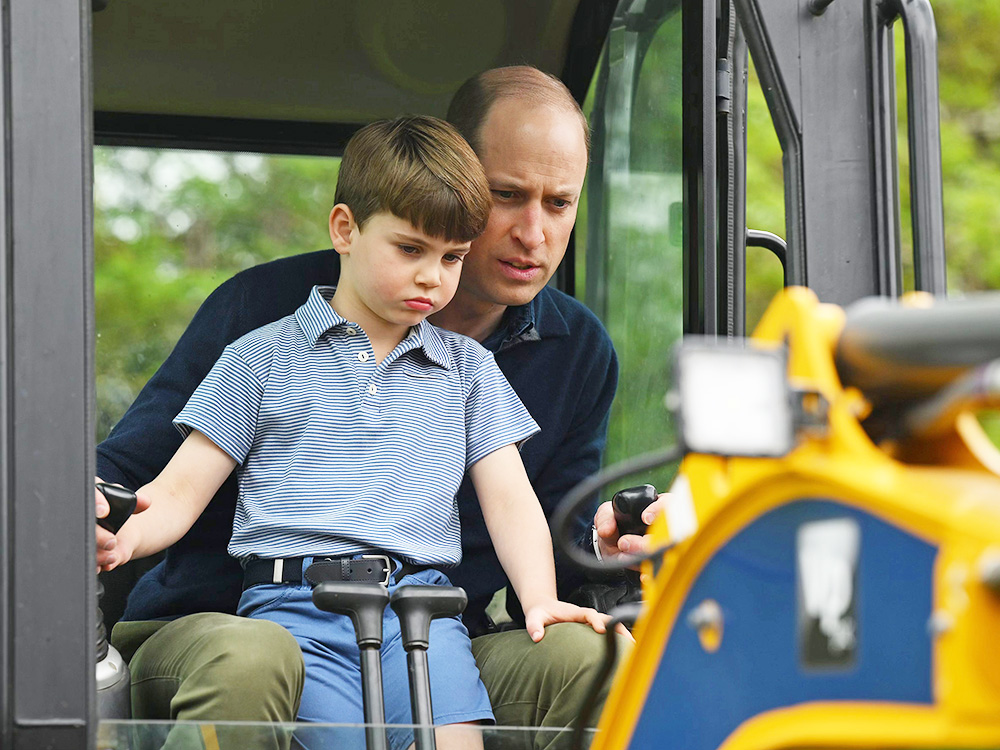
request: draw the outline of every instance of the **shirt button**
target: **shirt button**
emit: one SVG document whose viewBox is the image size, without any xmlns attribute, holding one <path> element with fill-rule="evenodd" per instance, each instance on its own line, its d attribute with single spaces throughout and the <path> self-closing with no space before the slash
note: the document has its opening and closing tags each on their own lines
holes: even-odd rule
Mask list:
<svg viewBox="0 0 1000 750">
<path fill-rule="evenodd" d="M 369 357 L 369 352 L 363 351 L 358 353 L 357 357 L 359 361 L 363 363 L 368 361 Z"/>
<path fill-rule="evenodd" d="M 346 336 L 353 336 L 357 335 L 357 330 L 354 328 L 348 326 L 344 328 Z"/>
<path fill-rule="evenodd" d="M 376 385 L 372 384 L 370 384 L 367 390 L 370 395 L 376 395 L 378 390 Z"/>
</svg>

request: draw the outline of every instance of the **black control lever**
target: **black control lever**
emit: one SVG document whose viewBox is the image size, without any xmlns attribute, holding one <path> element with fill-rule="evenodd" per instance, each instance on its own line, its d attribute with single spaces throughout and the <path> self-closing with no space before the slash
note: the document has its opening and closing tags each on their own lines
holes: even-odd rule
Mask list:
<svg viewBox="0 0 1000 750">
<path fill-rule="evenodd" d="M 313 590 L 312 598 L 316 607 L 325 611 L 349 616 L 354 624 L 360 655 L 364 720 L 366 725 L 366 750 L 387 750 L 388 744 L 384 726 L 385 722 L 380 651 L 383 639 L 383 612 L 390 598 L 387 589 L 379 584 L 344 581 L 328 581 L 319 584 Z"/>
<path fill-rule="evenodd" d="M 97 524 L 115 535 L 133 513 L 137 503 L 137 498 L 135 493 L 122 487 L 105 483 L 97 483 L 96 488 L 103 493 L 109 504 L 110 509 L 107 516 L 97 519 Z"/>
<path fill-rule="evenodd" d="M 658 496 L 657 490 L 652 485 L 646 484 L 621 490 L 615 493 L 611 501 L 619 536 L 629 534 L 641 535 L 646 533 L 647 525 L 642 520 L 642 513 Z"/>
<path fill-rule="evenodd" d="M 104 593 L 103 583 L 98 579 L 97 586 L 96 632 L 97 690 L 98 715 L 103 719 L 128 719 L 131 715 L 130 688 L 130 673 L 128 667 L 117 650 L 110 646 L 100 604 Z M 97 519 L 97 524 L 115 535 L 133 513 L 137 502 L 136 494 L 122 487 L 104 483 L 97 483 L 96 488 L 103 493 L 109 504 L 109 512 L 106 517 Z"/>
<path fill-rule="evenodd" d="M 436 746 L 433 727 L 433 719 L 427 651 L 429 644 L 430 620 L 440 617 L 452 617 L 461 614 L 467 605 L 467 594 L 462 588 L 456 587 L 404 585 L 399 587 L 392 593 L 390 605 L 399 617 L 402 642 L 407 653 L 412 719 L 417 728 L 415 734 L 416 750 L 435 750 Z"/>
</svg>

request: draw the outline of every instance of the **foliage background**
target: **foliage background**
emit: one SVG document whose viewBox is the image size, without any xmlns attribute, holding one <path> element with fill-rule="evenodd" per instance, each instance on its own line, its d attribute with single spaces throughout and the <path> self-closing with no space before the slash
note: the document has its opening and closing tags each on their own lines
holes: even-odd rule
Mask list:
<svg viewBox="0 0 1000 750">
<path fill-rule="evenodd" d="M 333 202 L 338 162 L 332 159 L 99 148 L 95 150 L 95 290 L 97 325 L 98 441 L 104 437 L 168 353 L 197 308 L 212 289 L 240 269 L 279 257 L 327 247 L 326 216 Z M 610 289 L 607 322 L 622 356 L 623 380 L 615 408 L 608 459 L 620 458 L 669 440 L 669 425 L 661 403 L 667 380 L 663 348 L 679 334 L 680 246 L 671 238 L 668 220 L 634 213 L 630 207 L 650 188 L 640 174 L 656 172 L 666 177 L 655 184 L 666 202 L 671 202 L 671 176 L 679 170 L 679 111 L 680 101 L 679 47 L 675 29 L 668 29 L 652 45 L 640 80 L 630 176 L 608 206 L 617 240 L 603 261 Z M 942 142 L 949 286 L 953 293 L 1000 288 L 1000 256 L 994 240 L 1000 217 L 1000 61 L 995 42 L 1000 26 L 1000 4 L 941 0 L 933 5 L 938 23 Z M 785 235 L 780 152 L 760 90 L 752 87 L 748 111 L 748 225 Z M 750 328 L 780 284 L 780 266 L 764 251 L 751 249 L 748 255 L 747 320 Z M 648 259 L 665 247 L 672 260 L 653 274 Z M 909 258 L 907 195 L 903 195 L 904 262 Z M 907 190 L 905 138 L 901 137 L 901 186 Z M 586 237 L 585 220 L 577 233 Z"/>
</svg>

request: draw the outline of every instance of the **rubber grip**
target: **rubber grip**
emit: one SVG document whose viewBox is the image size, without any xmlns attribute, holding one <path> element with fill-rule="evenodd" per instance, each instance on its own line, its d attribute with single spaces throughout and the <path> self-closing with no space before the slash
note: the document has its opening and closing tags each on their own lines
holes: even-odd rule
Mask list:
<svg viewBox="0 0 1000 750">
<path fill-rule="evenodd" d="M 643 512 L 658 496 L 657 490 L 652 485 L 646 484 L 621 490 L 615 493 L 612 499 L 612 506 L 619 535 L 632 534 L 645 534 L 647 527 L 641 517 Z"/>
<path fill-rule="evenodd" d="M 137 498 L 134 492 L 118 486 L 105 483 L 96 483 L 96 488 L 103 493 L 110 506 L 110 511 L 106 517 L 97 519 L 97 524 L 115 535 L 133 513 L 137 503 Z"/>
</svg>

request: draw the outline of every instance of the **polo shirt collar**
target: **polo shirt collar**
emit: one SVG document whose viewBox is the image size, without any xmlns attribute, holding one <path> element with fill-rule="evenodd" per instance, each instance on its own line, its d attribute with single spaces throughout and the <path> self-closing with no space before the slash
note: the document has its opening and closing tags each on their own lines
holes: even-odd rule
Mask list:
<svg viewBox="0 0 1000 750">
<path fill-rule="evenodd" d="M 356 325 L 337 313 L 330 303 L 336 290 L 335 286 L 317 286 L 313 287 L 306 302 L 295 311 L 294 315 L 310 346 L 315 346 L 321 337 L 329 331 L 339 326 Z M 425 354 L 430 361 L 445 369 L 452 369 L 453 361 L 436 328 L 425 320 L 411 328 L 407 338 L 412 340 L 412 348 L 422 348 Z"/>
<path fill-rule="evenodd" d="M 336 286 L 322 286 L 318 285 L 313 287 L 306 302 L 295 311 L 295 318 L 305 335 L 310 345 L 314 346 L 325 333 L 334 328 L 349 322 L 337 313 L 330 303 L 336 290 Z"/>
<path fill-rule="evenodd" d="M 410 328 L 409 338 L 414 339 L 414 348 L 420 346 L 429 360 L 447 370 L 453 369 L 454 364 L 449 352 L 441 338 L 440 332 L 436 327 L 425 320 Z"/>
</svg>

